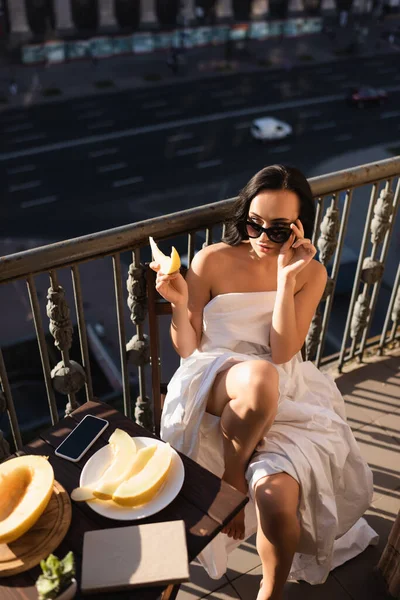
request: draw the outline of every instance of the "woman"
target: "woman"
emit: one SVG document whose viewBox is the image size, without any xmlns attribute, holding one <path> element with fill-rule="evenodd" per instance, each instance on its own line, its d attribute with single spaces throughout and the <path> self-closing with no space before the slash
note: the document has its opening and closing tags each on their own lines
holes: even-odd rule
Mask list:
<svg viewBox="0 0 400 600">
<path fill-rule="evenodd" d="M 155 262 L 150 266 L 157 271 L 156 289 L 172 306 L 171 335 L 174 347 L 182 359 L 180 367 L 169 384 L 163 411 L 161 433 L 163 439 L 190 456 L 238 489 L 249 494 L 252 501 L 243 512 L 224 528 L 225 540 L 221 535 L 207 547 L 201 558 L 211 577 L 220 577 L 226 569 L 226 550 L 257 529 L 256 545 L 262 563 L 263 577 L 257 600 L 280 599 L 288 576 L 322 584 L 331 569 L 363 550 L 377 536 L 361 517 L 372 498 L 372 475 L 361 456 L 351 431 L 345 420 L 344 402 L 334 382 L 309 362 L 302 362 L 301 351 L 311 320 L 325 288 L 327 277 L 325 268 L 314 259 L 316 251 L 310 240 L 315 214 L 313 198 L 307 180 L 297 169 L 275 165 L 263 169 L 252 178 L 239 195 L 223 241 L 202 249 L 194 258 L 185 280 L 179 273 L 164 276 Z"/>
</svg>

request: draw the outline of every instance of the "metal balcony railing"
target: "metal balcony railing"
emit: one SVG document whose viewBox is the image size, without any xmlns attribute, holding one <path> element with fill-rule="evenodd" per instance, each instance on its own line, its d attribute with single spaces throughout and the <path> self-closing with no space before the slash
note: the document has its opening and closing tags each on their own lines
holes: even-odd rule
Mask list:
<svg viewBox="0 0 400 600">
<path fill-rule="evenodd" d="M 148 339 L 145 333 L 148 305 L 143 257 L 147 252 L 149 234 L 157 239 L 184 237 L 187 244 L 187 263 L 191 262 L 199 243 L 210 244 L 220 235 L 235 198 L 211 204 L 6 256 L 0 259 L 0 284 L 6 286 L 18 280 L 25 280 L 38 343 L 51 420 L 53 424 L 60 418 L 55 393 L 68 395 L 66 415 L 77 406 L 77 395 L 84 387 L 87 401 L 97 395 L 92 382 L 92 372 L 89 355 L 88 330 L 84 312 L 84 302 L 80 274 L 80 265 L 106 257 L 112 258 L 124 412 L 128 417 L 132 417 L 131 385 L 129 358 L 134 360 L 138 373 L 139 396 L 135 401 L 135 417 L 138 422 L 151 429 L 151 401 L 146 395 L 146 367 L 151 361 Z M 392 248 L 400 190 L 400 157 L 385 160 L 313 178 L 309 181 L 317 203 L 317 215 L 313 239 L 319 251 L 319 259 L 328 269 L 329 277 L 324 295 L 313 319 L 306 341 L 306 356 L 318 366 L 335 361 L 340 370 L 346 361 L 363 357 L 367 346 L 374 346 L 381 353 L 385 346 L 397 340 L 400 314 L 400 287 L 399 246 Z M 16 449 L 22 448 L 23 443 L 4 357 L 0 348 L 0 410 L 8 415 L 10 433 Z M 326 357 L 324 351 L 337 295 L 338 282 L 342 286 L 341 304 L 348 302 L 339 351 Z M 73 328 L 65 293 L 58 281 L 58 271 L 66 267 L 70 269 L 81 355 L 80 363 L 70 357 Z M 52 365 L 49 353 L 36 283 L 37 275 L 48 272 L 50 286 L 47 297 L 47 314 L 54 343 L 61 355 L 59 364 Z M 370 334 L 389 252 L 394 254 L 384 287 L 384 310 L 379 303 L 380 331 L 372 339 Z M 351 282 L 346 271 L 343 250 L 347 243 L 351 243 L 354 262 Z M 129 267 L 126 294 L 123 288 L 121 258 L 127 252 L 131 253 L 132 261 Z M 128 305 L 135 331 L 128 341 L 125 314 Z M 0 432 L 0 459 L 8 452 L 8 445 Z M 153 360 L 152 368 L 160 368 Z"/>
</svg>

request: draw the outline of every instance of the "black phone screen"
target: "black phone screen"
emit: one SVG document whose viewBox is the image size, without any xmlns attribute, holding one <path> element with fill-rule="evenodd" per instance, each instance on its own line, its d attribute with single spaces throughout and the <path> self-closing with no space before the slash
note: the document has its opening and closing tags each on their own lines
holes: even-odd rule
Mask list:
<svg viewBox="0 0 400 600">
<path fill-rule="evenodd" d="M 73 459 L 77 459 L 91 442 L 100 432 L 105 426 L 107 422 L 98 418 L 88 415 L 83 419 L 66 439 L 58 446 L 57 451 L 62 454 L 68 456 Z"/>
</svg>

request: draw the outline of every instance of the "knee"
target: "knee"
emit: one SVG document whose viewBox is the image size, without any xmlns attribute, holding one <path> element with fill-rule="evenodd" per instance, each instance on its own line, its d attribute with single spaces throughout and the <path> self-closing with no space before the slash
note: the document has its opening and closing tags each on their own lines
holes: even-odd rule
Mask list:
<svg viewBox="0 0 400 600">
<path fill-rule="evenodd" d="M 279 378 L 276 368 L 268 362 L 263 360 L 255 360 L 243 363 L 243 371 L 241 379 L 241 386 L 248 403 L 249 407 L 260 412 L 270 412 L 272 408 L 276 408 L 278 400 Z"/>
</svg>

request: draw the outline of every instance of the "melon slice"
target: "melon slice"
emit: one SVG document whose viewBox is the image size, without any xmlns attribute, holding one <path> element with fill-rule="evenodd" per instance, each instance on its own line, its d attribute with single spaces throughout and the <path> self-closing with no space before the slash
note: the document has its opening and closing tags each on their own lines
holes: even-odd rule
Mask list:
<svg viewBox="0 0 400 600">
<path fill-rule="evenodd" d="M 20 537 L 33 526 L 42 514 L 49 503 L 53 491 L 54 477 L 54 471 L 46 457 L 29 455 L 14 458 L 0 464 L 0 544 L 13 542 Z"/>
<path fill-rule="evenodd" d="M 123 481 L 129 478 L 135 461 L 137 452 L 136 445 L 132 437 L 127 433 L 120 429 L 116 429 L 109 439 L 109 443 L 112 447 L 113 455 L 113 460 L 101 477 L 95 484 L 93 490 L 93 495 L 97 498 L 106 500 L 111 499 L 112 494 Z"/>
<path fill-rule="evenodd" d="M 149 502 L 157 493 L 167 478 L 172 462 L 172 450 L 168 443 L 158 446 L 154 454 L 141 471 L 119 485 L 111 498 L 118 504 L 125 506 L 138 506 Z"/>
<path fill-rule="evenodd" d="M 72 490 L 71 495 L 71 499 L 75 501 L 76 502 L 85 502 L 95 499 L 95 497 L 93 493 L 93 489 L 86 487 L 79 487 Z"/>
<path fill-rule="evenodd" d="M 178 271 L 181 265 L 180 257 L 175 247 L 172 247 L 171 256 L 166 256 L 159 248 L 154 240 L 150 235 L 149 240 L 150 244 L 153 255 L 154 261 L 160 265 L 160 271 L 164 274 L 168 275 Z"/>
</svg>

